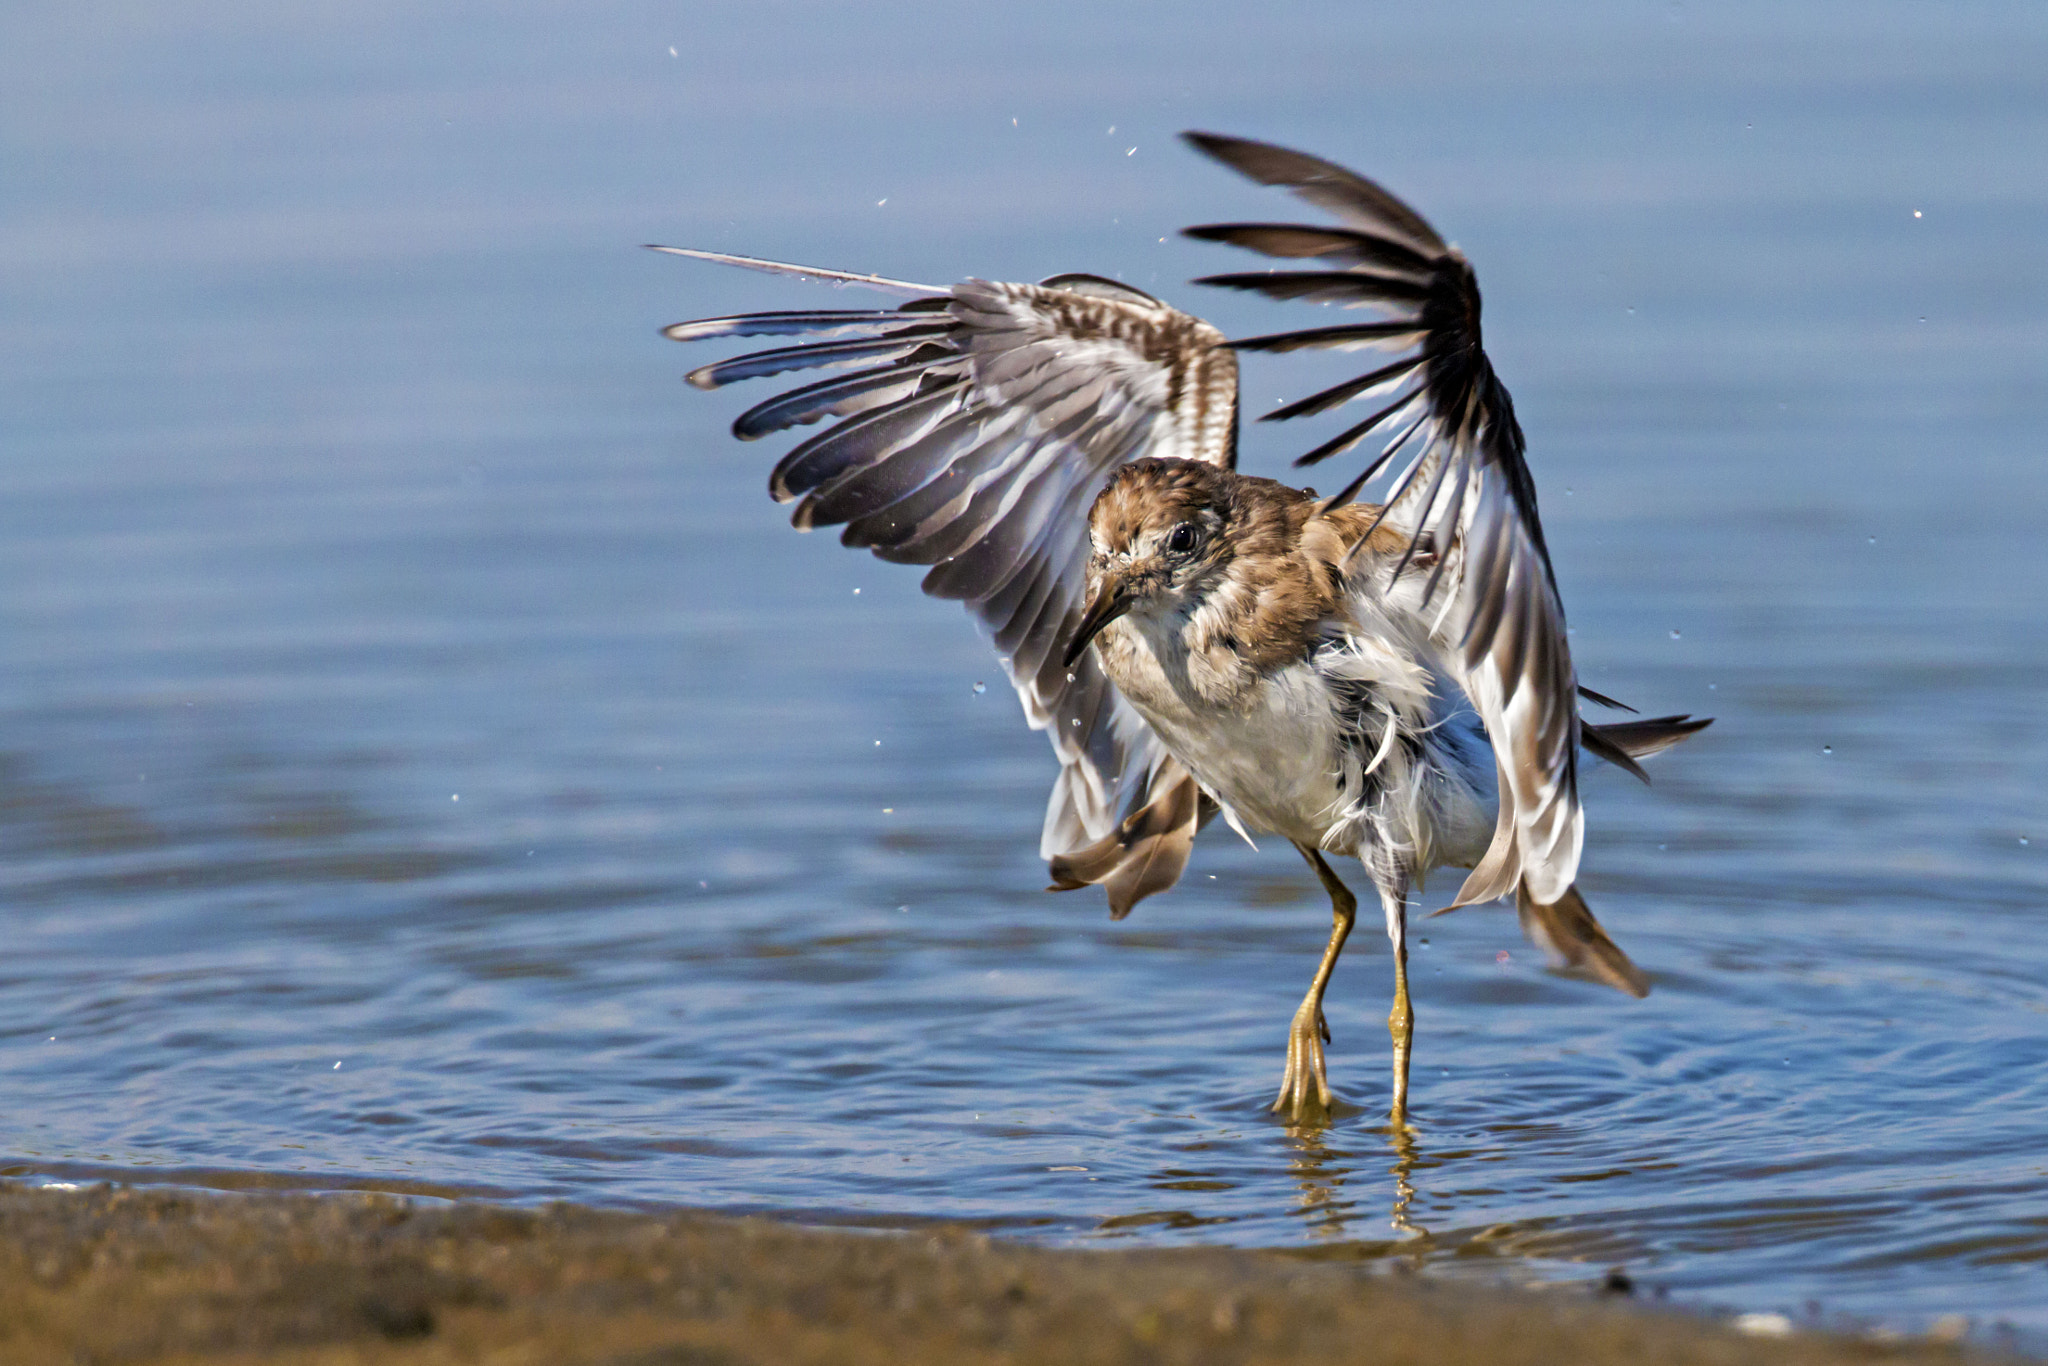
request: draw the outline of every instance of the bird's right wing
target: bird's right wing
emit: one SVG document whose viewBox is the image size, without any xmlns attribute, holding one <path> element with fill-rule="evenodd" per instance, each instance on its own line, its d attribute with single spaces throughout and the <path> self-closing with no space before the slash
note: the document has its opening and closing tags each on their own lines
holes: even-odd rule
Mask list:
<svg viewBox="0 0 2048 1366">
<path fill-rule="evenodd" d="M 802 343 L 708 364 L 687 377 L 701 389 L 807 368 L 846 371 L 767 400 L 739 417 L 733 430 L 743 441 L 828 418 L 837 420 L 784 455 L 769 481 L 775 499 L 794 503 L 798 529 L 844 524 L 841 541 L 895 562 L 928 565 L 925 592 L 963 601 L 988 630 L 1033 727 L 1046 731 L 1061 764 L 1040 843 L 1058 886 L 1105 885 L 1115 913 L 1177 881 L 1197 827 L 1215 808 L 1103 674 L 1091 652 L 1068 667 L 1062 658 L 1083 613 L 1088 509 L 1116 467 L 1142 456 L 1172 456 L 1231 466 L 1235 458 L 1236 360 L 1217 330 L 1136 290 L 1094 276 L 1059 276 L 1038 285 L 966 281 L 949 289 L 666 247 L 680 255 L 915 296 L 891 308 L 760 313 L 675 324 L 665 333 L 678 341 L 764 335 L 800 336 Z"/>
<path fill-rule="evenodd" d="M 1365 399 L 1377 411 L 1295 462 L 1309 465 L 1375 437 L 1382 453 L 1325 506 L 1346 505 L 1379 471 L 1392 471 L 1396 483 L 1359 541 L 1385 521 L 1406 543 L 1378 592 L 1395 593 L 1415 556 L 1426 553 L 1432 570 L 1412 607 L 1427 614 L 1448 666 L 1484 721 L 1499 764 L 1500 817 L 1493 843 L 1454 904 L 1494 899 L 1525 883 L 1538 904 L 1559 904 L 1574 881 L 1584 834 L 1575 767 L 1581 736 L 1575 673 L 1520 430 L 1509 396 L 1481 347 L 1480 296 L 1472 269 L 1419 215 L 1382 187 L 1331 162 L 1264 143 L 1192 132 L 1192 144 L 1262 184 L 1282 186 L 1339 218 L 1338 226 L 1249 223 L 1190 228 L 1187 234 L 1302 262 L 1309 268 L 1216 276 L 1200 281 L 1269 295 L 1375 309 L 1378 319 L 1237 341 L 1237 348 L 1287 352 L 1303 348 L 1394 351 L 1395 358 L 1361 376 L 1265 415 L 1289 419 Z"/>
</svg>

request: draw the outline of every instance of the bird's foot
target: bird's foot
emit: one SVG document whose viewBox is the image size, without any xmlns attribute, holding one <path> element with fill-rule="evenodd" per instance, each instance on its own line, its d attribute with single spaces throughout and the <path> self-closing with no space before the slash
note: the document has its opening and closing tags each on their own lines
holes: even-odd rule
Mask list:
<svg viewBox="0 0 2048 1366">
<path fill-rule="evenodd" d="M 1275 1113 L 1284 1113 L 1301 1122 L 1319 1110 L 1328 1111 L 1333 1101 L 1327 1079 L 1324 1046 L 1331 1036 L 1320 1005 L 1305 1001 L 1290 1025 L 1287 1061 L 1279 1093 L 1271 1109 Z"/>
</svg>

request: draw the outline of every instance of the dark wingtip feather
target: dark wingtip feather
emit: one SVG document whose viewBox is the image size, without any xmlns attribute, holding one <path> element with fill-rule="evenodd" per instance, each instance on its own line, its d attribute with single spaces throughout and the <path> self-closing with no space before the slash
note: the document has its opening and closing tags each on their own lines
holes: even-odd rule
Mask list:
<svg viewBox="0 0 2048 1366">
<path fill-rule="evenodd" d="M 1376 183 L 1328 160 L 1269 143 L 1191 130 L 1182 136 L 1194 147 L 1260 184 L 1288 187 L 1299 196 L 1356 224 L 1396 235 L 1404 244 L 1428 255 L 1437 255 L 1447 248 L 1433 228 L 1403 202 Z"/>
<path fill-rule="evenodd" d="M 1603 733 L 1602 728 L 1589 725 L 1582 725 L 1580 735 L 1581 744 L 1589 753 L 1625 771 L 1647 785 L 1651 782 L 1650 776 L 1621 745 Z"/>
<path fill-rule="evenodd" d="M 1428 292 L 1425 286 L 1401 277 L 1369 274 L 1355 269 L 1336 271 L 1265 271 L 1224 273 L 1196 278 L 1193 284 L 1261 293 L 1277 300 L 1343 301 L 1349 306 L 1372 305 L 1391 310 L 1425 301 Z"/>
<path fill-rule="evenodd" d="M 1301 349 L 1351 349 L 1391 342 L 1396 339 L 1412 337 L 1419 339 L 1425 335 L 1425 329 L 1419 321 L 1390 321 L 1383 322 L 1309 329 L 1228 341 L 1226 345 L 1235 350 L 1285 352 Z"/>
<path fill-rule="evenodd" d="M 1577 687 L 1579 696 L 1600 706 L 1633 714 L 1638 714 L 1637 709 L 1591 689 L 1580 683 Z"/>
</svg>

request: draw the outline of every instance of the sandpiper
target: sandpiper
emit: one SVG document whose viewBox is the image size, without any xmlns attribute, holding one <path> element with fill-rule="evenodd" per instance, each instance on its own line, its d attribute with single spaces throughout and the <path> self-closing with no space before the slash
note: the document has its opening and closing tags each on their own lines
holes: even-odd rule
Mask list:
<svg viewBox="0 0 2048 1366">
<path fill-rule="evenodd" d="M 1580 720 L 1578 700 L 1620 705 L 1578 686 L 1519 425 L 1481 345 L 1479 291 L 1467 260 L 1385 188 L 1327 161 L 1260 142 L 1191 132 L 1192 145 L 1262 184 L 1282 186 L 1336 218 L 1334 225 L 1238 223 L 1189 228 L 1186 234 L 1304 263 L 1306 268 L 1208 276 L 1199 283 L 1374 310 L 1369 321 L 1229 341 L 1211 325 L 1113 279 L 1068 273 L 1032 285 L 968 279 L 950 289 L 699 250 L 659 251 L 908 296 L 891 308 L 756 313 L 673 325 L 671 339 L 794 334 L 805 342 L 708 364 L 687 377 L 702 389 L 798 369 L 852 369 L 762 402 L 734 422 L 740 440 L 837 418 L 782 457 L 769 483 L 800 529 L 843 524 L 842 543 L 929 568 L 924 591 L 965 601 L 989 632 L 1032 726 L 1048 734 L 1060 763 L 1040 841 L 1057 891 L 1102 885 L 1115 918 L 1180 879 L 1196 833 L 1218 813 L 1238 832 L 1271 831 L 1293 842 L 1332 899 L 1333 932 L 1293 1023 L 1276 1110 L 1302 1121 L 1330 1108 L 1323 993 L 1356 915 L 1356 901 L 1325 856 L 1357 857 L 1380 896 L 1395 965 L 1391 1117 L 1405 1122 L 1413 1019 L 1405 968 L 1408 900 L 1433 868 L 1472 869 L 1449 908 L 1513 896 L 1524 931 L 1559 963 L 1641 997 L 1649 981 L 1601 929 L 1574 886 L 1584 830 L 1576 783 L 1580 747 L 1643 777 L 1637 762 L 1708 724 L 1682 715 L 1597 726 Z M 1373 441 L 1374 456 L 1332 497 L 1237 473 L 1237 351 L 1380 350 L 1387 363 L 1265 415 L 1282 420 L 1365 402 L 1371 414 L 1296 460 L 1308 466 Z M 1373 479 L 1388 481 L 1380 502 L 1356 501 Z"/>
</svg>

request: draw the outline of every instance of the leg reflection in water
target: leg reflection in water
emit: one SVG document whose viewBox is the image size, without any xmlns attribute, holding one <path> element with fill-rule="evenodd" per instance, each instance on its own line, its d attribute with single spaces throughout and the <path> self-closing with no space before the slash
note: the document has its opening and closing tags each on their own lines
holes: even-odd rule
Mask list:
<svg viewBox="0 0 2048 1366">
<path fill-rule="evenodd" d="M 1330 1131 L 1320 1124 L 1289 1124 L 1286 1135 L 1294 1153 L 1288 1166 L 1300 1192 L 1295 1211 L 1319 1238 L 1331 1241 L 1358 1241 L 1361 1251 L 1393 1251 L 1394 1247 L 1374 1248 L 1376 1241 L 1365 1229 L 1353 1226 L 1366 1212 L 1359 1197 L 1345 1189 L 1371 1157 L 1368 1153 L 1334 1148 L 1325 1141 Z M 1394 1160 L 1388 1169 L 1395 1180 L 1389 1222 L 1397 1237 L 1389 1241 L 1405 1253 L 1427 1254 L 1430 1233 L 1410 1216 L 1416 1192 L 1411 1176 L 1423 1157 L 1414 1128 L 1397 1125 L 1383 1131 Z"/>
</svg>

